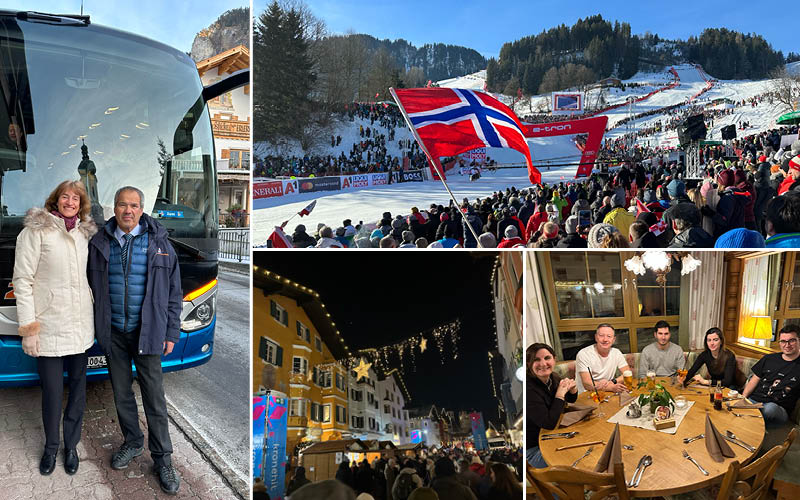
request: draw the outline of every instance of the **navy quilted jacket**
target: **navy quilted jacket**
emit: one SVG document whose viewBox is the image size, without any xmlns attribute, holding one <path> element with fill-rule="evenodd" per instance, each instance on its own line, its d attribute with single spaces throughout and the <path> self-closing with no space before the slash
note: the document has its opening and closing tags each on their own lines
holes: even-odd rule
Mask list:
<svg viewBox="0 0 800 500">
<path fill-rule="evenodd" d="M 146 277 L 140 311 L 141 332 L 139 339 L 139 353 L 149 355 L 162 353 L 164 341 L 178 342 L 180 337 L 180 316 L 182 305 L 182 294 L 177 254 L 168 239 L 168 234 L 165 228 L 147 214 L 143 214 L 140 221 L 147 236 L 146 263 Z M 110 346 L 112 319 L 112 303 L 109 293 L 115 293 L 116 285 L 112 285 L 110 273 L 112 244 L 120 248 L 113 235 L 118 225 L 113 217 L 106 222 L 104 229 L 98 232 L 89 242 L 88 280 L 94 296 L 94 318 L 96 339 L 106 354 L 110 355 Z M 129 279 L 128 293 L 129 297 L 132 290 Z M 135 237 L 134 242 L 140 239 Z"/>
</svg>

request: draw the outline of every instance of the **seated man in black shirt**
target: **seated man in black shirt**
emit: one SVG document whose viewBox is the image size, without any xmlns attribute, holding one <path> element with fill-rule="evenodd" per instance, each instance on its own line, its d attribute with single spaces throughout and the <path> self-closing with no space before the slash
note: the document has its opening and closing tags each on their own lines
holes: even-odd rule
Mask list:
<svg viewBox="0 0 800 500">
<path fill-rule="evenodd" d="M 800 339 L 800 325 L 786 325 L 779 332 L 779 341 L 782 353 L 767 354 L 752 367 L 753 376 L 746 384 L 743 392 L 743 396 L 764 404 L 762 411 L 766 427 L 775 427 L 787 422 L 800 394 L 800 363 L 798 359 L 800 355 L 800 347 L 797 343 Z"/>
</svg>

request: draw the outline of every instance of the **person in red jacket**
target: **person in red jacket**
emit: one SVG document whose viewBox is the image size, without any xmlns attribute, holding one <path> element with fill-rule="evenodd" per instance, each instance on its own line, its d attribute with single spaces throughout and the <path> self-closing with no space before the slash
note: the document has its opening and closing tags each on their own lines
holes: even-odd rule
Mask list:
<svg viewBox="0 0 800 500">
<path fill-rule="evenodd" d="M 782 195 L 790 190 L 799 189 L 795 185 L 800 179 L 800 155 L 799 155 L 792 158 L 789 162 L 789 171 L 786 177 L 779 187 L 778 191 L 778 195 Z"/>
<path fill-rule="evenodd" d="M 548 221 L 548 215 L 545 209 L 545 204 L 540 202 L 536 205 L 536 210 L 532 216 L 528 219 L 526 228 L 525 233 L 529 236 L 538 231 L 541 224 Z"/>
<path fill-rule="evenodd" d="M 517 229 L 514 225 L 510 225 L 506 227 L 504 234 L 505 236 L 497 248 L 511 248 L 519 244 L 524 246 L 524 241 L 518 237 L 518 233 Z"/>
</svg>

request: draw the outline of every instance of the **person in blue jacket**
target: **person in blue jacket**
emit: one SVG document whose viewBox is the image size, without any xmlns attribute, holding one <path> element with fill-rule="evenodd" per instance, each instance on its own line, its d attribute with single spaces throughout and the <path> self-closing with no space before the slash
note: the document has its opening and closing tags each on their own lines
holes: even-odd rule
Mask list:
<svg viewBox="0 0 800 500">
<path fill-rule="evenodd" d="M 772 199 L 767 205 L 765 216 L 765 230 L 768 236 L 764 243 L 767 248 L 800 248 L 800 194 L 791 192 Z"/>
<path fill-rule="evenodd" d="M 161 489 L 168 494 L 176 494 L 181 480 L 171 462 L 172 446 L 168 428 L 168 417 L 162 377 L 161 356 L 170 354 L 180 337 L 180 315 L 182 304 L 182 293 L 177 255 L 169 241 L 167 230 L 151 217 L 143 213 L 144 196 L 140 189 L 126 185 L 117 191 L 114 198 L 114 215 L 89 242 L 88 279 L 94 298 L 94 321 L 97 341 L 107 356 L 109 373 L 124 443 L 112 456 L 112 469 L 125 469 L 133 459 L 143 453 L 144 437 L 139 425 L 137 405 L 132 388 L 133 378 L 131 362 L 135 362 L 148 428 L 148 444 Z"/>
</svg>

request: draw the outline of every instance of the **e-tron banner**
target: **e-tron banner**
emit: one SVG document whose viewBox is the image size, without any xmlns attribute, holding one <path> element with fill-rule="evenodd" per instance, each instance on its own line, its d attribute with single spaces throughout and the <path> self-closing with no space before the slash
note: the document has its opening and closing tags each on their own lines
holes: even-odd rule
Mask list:
<svg viewBox="0 0 800 500">
<path fill-rule="evenodd" d="M 579 92 L 552 92 L 552 106 L 553 114 L 582 114 L 584 105 L 584 94 Z"/>
<path fill-rule="evenodd" d="M 469 414 L 473 436 L 475 450 L 489 450 L 488 440 L 486 434 L 485 426 L 482 413 L 478 412 L 474 412 Z"/>
<path fill-rule="evenodd" d="M 608 117 L 604 115 L 585 119 L 573 120 L 560 122 L 536 124 L 523 124 L 523 132 L 527 138 L 536 138 L 583 134 L 587 134 L 585 142 L 576 143 L 576 148 L 582 149 L 580 164 L 574 178 L 586 177 L 590 175 L 604 135 Z"/>
</svg>

